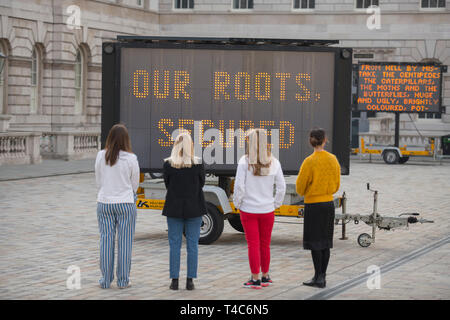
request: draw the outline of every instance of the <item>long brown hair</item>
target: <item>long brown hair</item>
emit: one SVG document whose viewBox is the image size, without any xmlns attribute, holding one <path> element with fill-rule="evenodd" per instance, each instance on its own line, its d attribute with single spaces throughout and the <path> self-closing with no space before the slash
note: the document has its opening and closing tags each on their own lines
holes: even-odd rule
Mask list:
<svg viewBox="0 0 450 320">
<path fill-rule="evenodd" d="M 267 132 L 263 129 L 258 128 L 256 129 L 250 129 L 247 133 L 247 138 L 246 155 L 248 159 L 249 163 L 249 169 L 252 168 L 252 171 L 255 176 L 265 176 L 269 174 L 270 170 L 271 163 L 272 157 L 270 149 L 267 143 Z"/>
<path fill-rule="evenodd" d="M 131 144 L 127 128 L 122 124 L 115 124 L 110 130 L 107 138 L 105 147 L 106 151 L 105 156 L 106 164 L 113 166 L 117 161 L 119 154 L 121 150 L 128 152 L 132 152 L 131 148 Z"/>
</svg>

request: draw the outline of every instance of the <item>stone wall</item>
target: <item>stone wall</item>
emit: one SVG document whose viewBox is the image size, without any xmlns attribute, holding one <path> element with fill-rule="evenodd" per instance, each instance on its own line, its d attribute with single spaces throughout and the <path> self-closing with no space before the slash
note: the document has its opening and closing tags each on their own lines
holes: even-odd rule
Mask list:
<svg viewBox="0 0 450 320">
<path fill-rule="evenodd" d="M 373 61 L 419 61 L 432 58 L 446 65 L 450 65 L 450 0 L 446 4 L 446 8 L 437 10 L 421 10 L 419 0 L 380 0 L 381 16 L 381 29 L 370 30 L 366 25 L 371 14 L 355 8 L 355 0 L 316 0 L 314 10 L 293 10 L 292 0 L 254 0 L 254 10 L 232 10 L 232 0 L 195 0 L 195 8 L 191 10 L 173 10 L 173 0 L 79 0 L 75 1 L 29 0 L 1 0 L 0 5 L 0 42 L 7 49 L 8 61 L 4 71 L 8 74 L 4 87 L 6 95 L 0 113 L 11 116 L 9 131 L 44 132 L 98 132 L 100 128 L 101 102 L 101 42 L 115 39 L 117 35 L 162 35 L 185 36 L 287 38 L 312 39 L 340 39 L 340 46 L 352 47 L 356 53 L 374 53 Z M 414 119 L 419 130 L 435 130 L 436 134 L 450 132 L 450 73 L 446 72 L 443 81 L 443 104 L 449 106 L 441 119 Z M 79 48 L 84 53 L 87 72 L 84 79 L 85 90 L 82 108 L 76 109 L 75 70 L 76 55 Z M 41 51 L 41 77 L 37 107 L 33 110 L 31 103 L 32 92 L 31 79 L 32 53 L 36 47 Z M 67 10 L 74 4 L 80 8 L 80 27 L 74 27 L 67 23 L 73 20 L 73 11 Z M 409 117 L 404 122 L 404 128 L 410 128 Z M 391 117 L 387 113 L 379 117 Z"/>
<path fill-rule="evenodd" d="M 83 131 L 99 129 L 101 108 L 101 46 L 103 41 L 115 39 L 118 34 L 140 34 L 156 31 L 157 16 L 138 7 L 119 6 L 114 1 L 79 1 L 81 24 L 79 28 L 69 28 L 66 23 L 70 15 L 66 11 L 73 1 L 10 1 L 0 4 L 1 12 L 0 35 L 10 48 L 8 55 L 8 97 L 3 113 L 12 115 L 10 126 L 11 130 L 40 131 L 65 130 Z M 37 46 L 42 47 L 42 65 L 39 106 L 34 114 L 30 107 L 31 91 L 31 58 L 33 50 Z M 75 62 L 77 51 L 83 48 L 87 72 L 83 80 L 85 85 L 84 104 L 80 110 L 75 109 Z"/>
</svg>

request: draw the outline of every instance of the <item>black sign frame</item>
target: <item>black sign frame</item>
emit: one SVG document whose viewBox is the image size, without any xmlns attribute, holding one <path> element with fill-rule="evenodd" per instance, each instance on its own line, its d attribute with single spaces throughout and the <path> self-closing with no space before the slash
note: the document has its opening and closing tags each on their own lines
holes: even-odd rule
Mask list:
<svg viewBox="0 0 450 320">
<path fill-rule="evenodd" d="M 443 113 L 442 98 L 442 89 L 443 73 L 446 66 L 436 62 L 400 62 L 378 61 L 358 61 L 358 64 L 355 64 L 356 70 L 355 74 L 356 76 L 356 87 L 357 85 L 356 96 L 353 111 L 374 112 L 401 113 Z M 425 111 L 421 112 L 417 111 L 387 111 L 367 110 L 359 109 L 357 100 L 359 96 L 360 91 L 359 80 L 359 74 L 358 70 L 362 64 L 367 65 L 398 65 L 429 66 L 440 67 L 440 82 L 439 84 L 440 88 L 439 105 L 438 107 L 439 111 Z"/>
<path fill-rule="evenodd" d="M 348 175 L 350 171 L 350 144 L 351 104 L 352 52 L 352 48 L 330 47 L 319 45 L 313 46 L 295 45 L 294 41 L 300 42 L 303 40 L 288 40 L 292 43 L 285 42 L 272 44 L 267 42 L 260 44 L 255 41 L 250 42 L 246 39 L 233 39 L 232 43 L 210 38 L 201 38 L 205 41 L 195 42 L 186 38 L 173 39 L 166 41 L 143 41 L 142 36 L 134 40 L 128 37 L 126 42 L 103 42 L 102 47 L 102 103 L 101 126 L 101 147 L 104 148 L 108 132 L 112 126 L 120 121 L 120 92 L 121 48 L 163 48 L 167 49 L 174 48 L 178 49 L 182 48 L 189 49 L 246 50 L 320 52 L 334 52 L 334 92 L 333 107 L 334 111 L 333 120 L 333 138 L 331 152 L 335 154 L 341 166 L 341 175 Z M 206 172 L 221 176 L 235 176 L 235 170 L 211 170 L 206 167 Z M 141 172 L 162 172 L 162 164 L 160 168 L 141 168 Z M 283 171 L 285 175 L 297 175 L 298 170 Z"/>
</svg>

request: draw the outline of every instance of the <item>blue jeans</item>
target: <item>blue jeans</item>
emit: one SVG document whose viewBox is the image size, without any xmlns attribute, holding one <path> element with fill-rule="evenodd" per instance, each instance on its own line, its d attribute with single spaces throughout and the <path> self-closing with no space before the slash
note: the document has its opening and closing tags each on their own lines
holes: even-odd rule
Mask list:
<svg viewBox="0 0 450 320">
<path fill-rule="evenodd" d="M 200 235 L 200 229 L 202 221 L 202 217 L 191 218 L 187 219 L 179 218 L 167 217 L 168 231 L 168 236 L 170 248 L 170 279 L 179 279 L 180 263 L 180 256 L 182 241 L 183 230 L 185 231 L 187 250 L 187 278 L 197 278 L 198 256 L 198 243 Z"/>
</svg>

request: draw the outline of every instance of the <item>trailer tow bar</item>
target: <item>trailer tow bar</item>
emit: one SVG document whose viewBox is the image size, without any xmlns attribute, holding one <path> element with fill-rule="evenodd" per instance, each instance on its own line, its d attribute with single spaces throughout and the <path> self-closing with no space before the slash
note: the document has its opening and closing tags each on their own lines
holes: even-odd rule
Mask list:
<svg viewBox="0 0 450 320">
<path fill-rule="evenodd" d="M 375 243 L 377 227 L 384 230 L 392 230 L 401 227 L 408 227 L 409 224 L 418 223 L 433 223 L 434 221 L 416 217 L 420 215 L 419 213 L 402 213 L 397 217 L 391 217 L 381 216 L 378 212 L 378 191 L 370 188 L 370 184 L 367 182 L 367 190 L 373 192 L 373 209 L 372 213 L 368 215 L 352 214 L 347 213 L 346 203 L 347 199 L 345 192 L 343 194 L 340 200 L 342 205 L 342 214 L 335 214 L 335 224 L 337 225 L 340 219 L 342 222 L 342 234 L 340 240 L 344 240 L 348 239 L 346 235 L 346 225 L 349 221 L 353 220 L 356 225 L 361 221 L 372 227 L 372 235 L 365 233 L 359 234 L 357 241 L 361 247 L 368 247 L 372 244 Z"/>
</svg>

